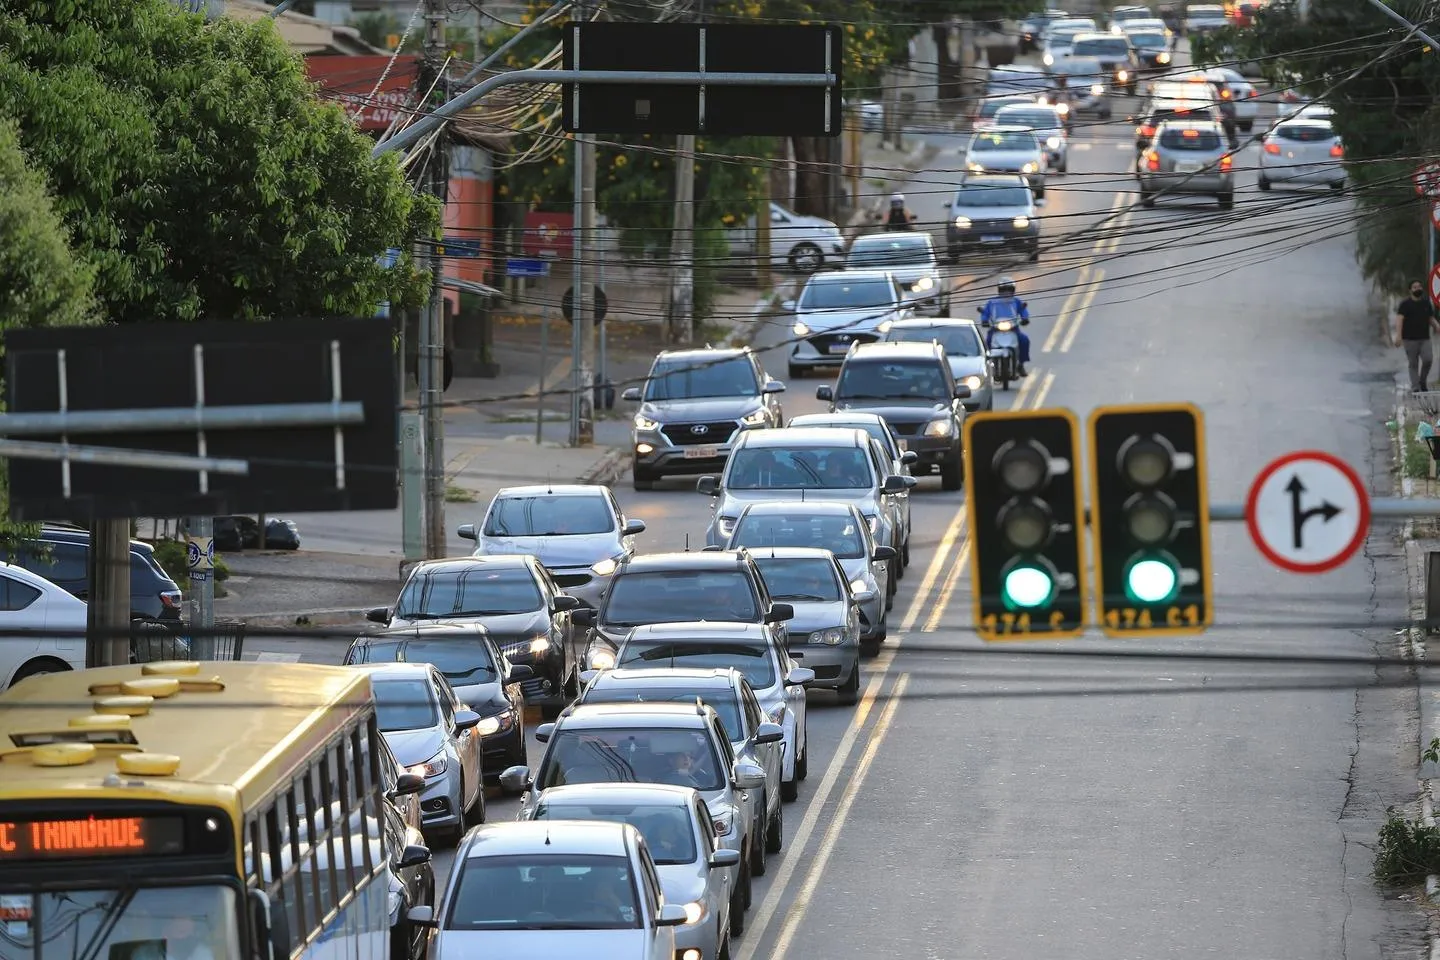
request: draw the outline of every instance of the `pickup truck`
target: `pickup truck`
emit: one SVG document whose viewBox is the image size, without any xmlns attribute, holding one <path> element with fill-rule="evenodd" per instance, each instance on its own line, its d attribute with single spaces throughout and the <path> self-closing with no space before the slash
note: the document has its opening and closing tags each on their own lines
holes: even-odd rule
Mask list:
<svg viewBox="0 0 1440 960">
<path fill-rule="evenodd" d="M 772 265 L 780 266 L 787 265 L 798 274 L 814 273 L 829 264 L 843 263 L 845 251 L 844 240 L 837 225 L 823 218 L 801 215 L 776 203 L 770 203 L 770 256 Z M 726 231 L 731 258 L 751 260 L 758 259 L 756 218 L 752 215 L 745 224 Z"/>
</svg>

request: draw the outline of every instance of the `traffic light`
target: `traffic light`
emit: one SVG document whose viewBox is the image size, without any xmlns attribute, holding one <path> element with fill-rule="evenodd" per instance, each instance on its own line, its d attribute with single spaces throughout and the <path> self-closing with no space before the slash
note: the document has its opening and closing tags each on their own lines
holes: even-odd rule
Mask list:
<svg viewBox="0 0 1440 960">
<path fill-rule="evenodd" d="M 975 631 L 986 641 L 1077 637 L 1085 627 L 1086 605 L 1082 507 L 1078 457 L 1080 438 L 1078 419 L 1067 409 L 976 413 L 965 421 L 964 434 L 968 509 L 973 538 L 972 587 Z"/>
<path fill-rule="evenodd" d="M 1120 637 L 1203 632 L 1213 619 L 1208 530 L 1209 525 L 1203 427 L 1201 410 L 1189 404 L 1100 407 L 1091 413 L 1089 424 L 1093 501 L 1092 517 L 1100 625 L 1107 635 Z"/>
</svg>

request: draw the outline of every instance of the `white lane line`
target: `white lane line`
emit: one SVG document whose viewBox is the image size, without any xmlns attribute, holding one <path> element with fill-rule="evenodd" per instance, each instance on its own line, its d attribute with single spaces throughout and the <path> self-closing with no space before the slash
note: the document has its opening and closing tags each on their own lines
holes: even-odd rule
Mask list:
<svg viewBox="0 0 1440 960">
<path fill-rule="evenodd" d="M 1098 293 L 1100 283 L 1104 277 L 1104 270 L 1098 270 L 1093 278 L 1085 299 L 1077 309 L 1075 317 L 1060 348 L 1060 352 L 1064 353 L 1069 351 L 1087 314 L 1089 308 Z"/>
<path fill-rule="evenodd" d="M 959 538 L 966 517 L 966 506 L 962 503 L 942 537 L 934 555 L 919 586 L 908 607 L 899 627 L 901 635 L 913 629 L 924 607 L 925 601 L 945 567 L 950 553 Z"/>
<path fill-rule="evenodd" d="M 1048 372 L 1045 376 L 1041 385 L 1035 394 L 1031 409 L 1041 409 L 1055 378 L 1055 372 Z"/>
<path fill-rule="evenodd" d="M 924 627 L 924 632 L 932 632 L 936 630 L 948 607 L 951 598 L 957 586 L 965 578 L 965 569 L 971 553 L 972 538 L 967 537 L 958 555 L 949 580 L 944 586 Z"/>
<path fill-rule="evenodd" d="M 1081 152 L 1090 151 L 1093 145 L 1087 142 L 1072 144 L 1069 149 Z"/>
<path fill-rule="evenodd" d="M 1060 341 L 1072 307 L 1077 300 L 1083 293 L 1091 268 L 1087 263 L 1080 271 L 1070 294 L 1063 303 L 1056 322 L 1042 347 L 1041 352 L 1050 352 Z"/>
</svg>

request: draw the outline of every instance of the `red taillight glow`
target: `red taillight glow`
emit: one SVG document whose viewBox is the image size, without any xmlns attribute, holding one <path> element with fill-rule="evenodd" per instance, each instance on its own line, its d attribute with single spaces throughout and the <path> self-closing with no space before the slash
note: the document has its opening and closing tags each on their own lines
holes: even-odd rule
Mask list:
<svg viewBox="0 0 1440 960">
<path fill-rule="evenodd" d="M 1227 172 L 1231 170 L 1233 161 L 1233 157 L 1230 155 L 1224 155 L 1219 162 L 1219 169 L 1223 172 Z"/>
<path fill-rule="evenodd" d="M 1197 139 L 1199 136 L 1199 130 L 1187 129 L 1182 131 L 1182 137 L 1188 139 Z"/>
<path fill-rule="evenodd" d="M 1337 143 L 1330 148 L 1329 154 L 1332 157 L 1340 158 L 1344 156 L 1343 148 L 1341 144 Z"/>
<path fill-rule="evenodd" d="M 1145 156 L 1147 169 L 1151 171 L 1159 171 L 1160 167 L 1160 160 L 1158 154 L 1153 151 L 1149 151 Z"/>
<path fill-rule="evenodd" d="M 1139 135 L 1143 137 L 1153 137 L 1155 131 L 1155 127 L 1151 125 L 1144 125 L 1139 128 Z"/>
<path fill-rule="evenodd" d="M 1251 87 L 1247 95 L 1250 98 L 1254 98 L 1258 96 L 1258 91 Z"/>
<path fill-rule="evenodd" d="M 1265 153 L 1273 155 L 1279 155 L 1281 152 L 1280 148 L 1277 143 L 1266 142 L 1263 147 Z"/>
</svg>

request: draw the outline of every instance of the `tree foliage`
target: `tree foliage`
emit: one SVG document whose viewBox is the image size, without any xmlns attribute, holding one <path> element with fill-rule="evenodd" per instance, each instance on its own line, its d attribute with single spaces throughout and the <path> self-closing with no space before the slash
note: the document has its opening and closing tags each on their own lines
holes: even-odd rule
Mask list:
<svg viewBox="0 0 1440 960">
<path fill-rule="evenodd" d="M 1431 52 L 1371 6 L 1340 0 L 1313 0 L 1309 21 L 1301 22 L 1294 0 L 1282 0 L 1262 8 L 1251 27 L 1221 31 L 1197 44 L 1196 54 L 1204 63 L 1236 59 L 1257 61 L 1277 89 L 1293 89 L 1306 97 L 1322 97 L 1334 110 L 1333 124 L 1345 144 L 1347 173 L 1357 204 L 1357 258 L 1364 274 L 1387 290 L 1400 290 L 1410 279 L 1428 272 L 1429 252 L 1425 248 L 1429 203 L 1418 197 L 1409 179 L 1418 164 L 1440 144 L 1434 131 L 1436 94 L 1440 94 L 1440 66 Z M 1416 0 L 1390 0 L 1391 6 L 1412 22 L 1425 22 L 1429 16 Z"/>
<path fill-rule="evenodd" d="M 28 155 L 47 178 L 78 255 L 95 270 L 95 291 L 103 319 L 126 322 L 370 313 L 379 300 L 406 306 L 422 299 L 426 283 L 406 259 L 393 271 L 378 265 L 377 257 L 436 231 L 438 207 L 409 188 L 393 157 L 371 158 L 372 142 L 358 132 L 339 107 L 319 100 L 300 63 L 267 19 L 252 25 L 226 19 L 208 24 L 168 0 L 0 0 L 0 84 Z"/>
</svg>

